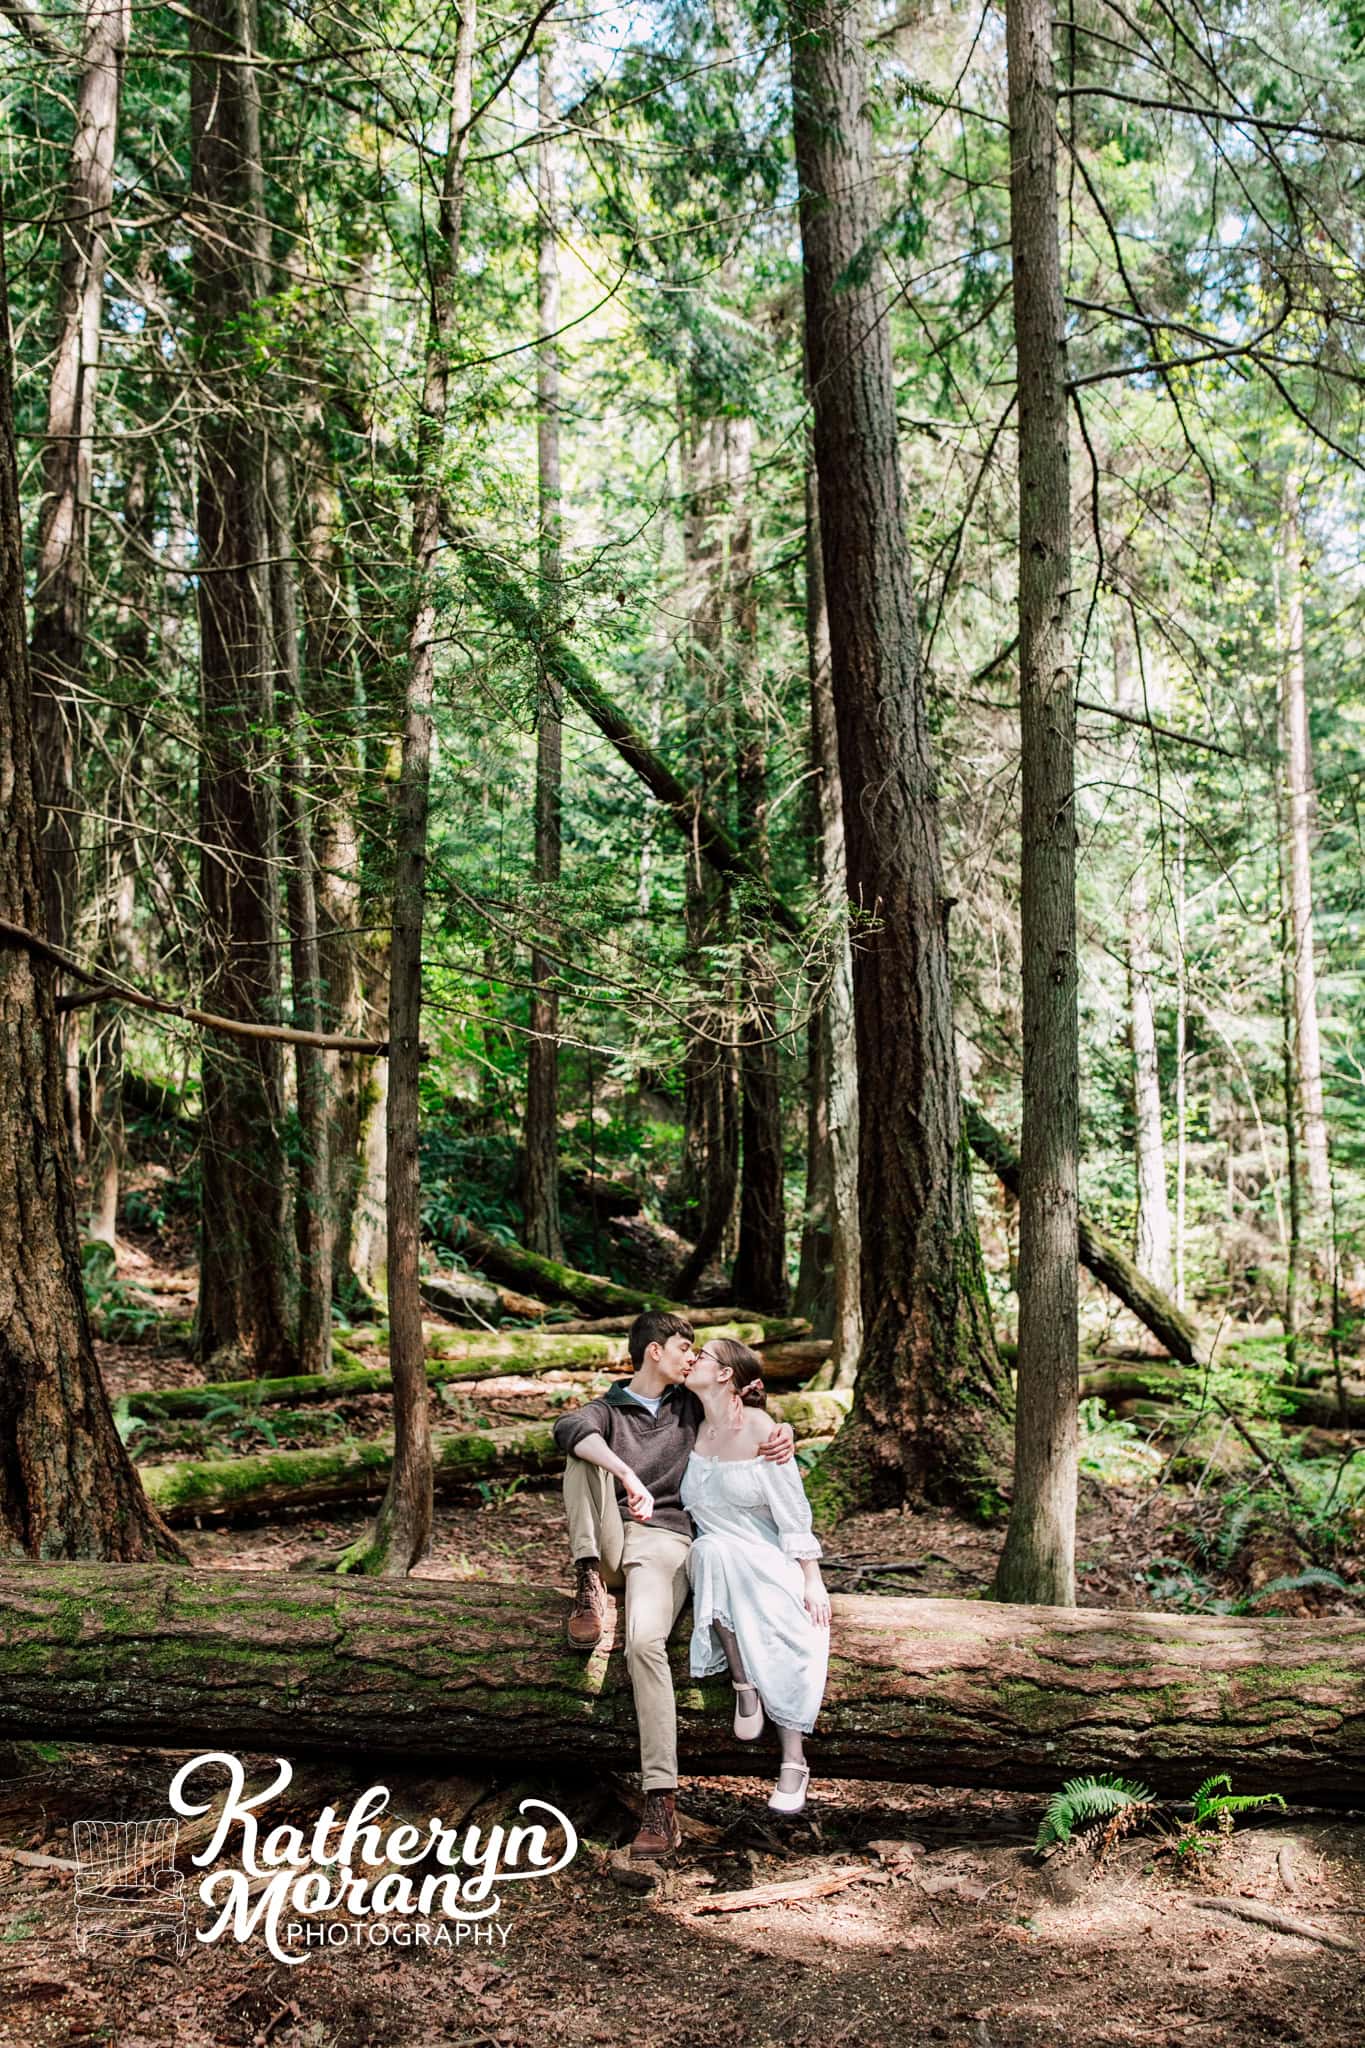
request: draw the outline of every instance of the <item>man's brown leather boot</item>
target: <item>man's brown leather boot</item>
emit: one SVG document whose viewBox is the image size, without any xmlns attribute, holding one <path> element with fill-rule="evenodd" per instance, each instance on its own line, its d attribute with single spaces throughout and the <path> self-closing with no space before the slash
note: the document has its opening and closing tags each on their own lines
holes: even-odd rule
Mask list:
<svg viewBox="0 0 1365 2048">
<path fill-rule="evenodd" d="M 608 1599 L 597 1558 L 584 1558 L 575 1563 L 576 1581 L 573 1605 L 566 1628 L 568 1642 L 576 1650 L 589 1651 L 596 1647 L 602 1637 L 609 1613 Z"/>
<path fill-rule="evenodd" d="M 679 1847 L 682 1839 L 680 1826 L 677 1818 L 674 1792 L 655 1790 L 646 1793 L 640 1828 L 631 1846 L 630 1859 L 636 1861 L 660 1859 Z"/>
</svg>

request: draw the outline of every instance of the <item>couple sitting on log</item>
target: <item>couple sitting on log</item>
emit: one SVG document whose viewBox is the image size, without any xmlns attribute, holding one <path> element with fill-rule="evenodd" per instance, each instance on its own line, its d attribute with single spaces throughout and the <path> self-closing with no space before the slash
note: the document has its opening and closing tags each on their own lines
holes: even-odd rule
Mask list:
<svg viewBox="0 0 1365 2048">
<path fill-rule="evenodd" d="M 734 1732 L 741 1740 L 757 1740 L 767 1715 L 781 1738 L 782 1767 L 768 1807 L 787 1815 L 803 1810 L 809 1778 L 802 1737 L 813 1728 L 825 1687 L 831 1607 L 816 1563 L 821 1554 L 794 1454 L 794 1432 L 765 1411 L 760 1361 L 748 1345 L 716 1337 L 695 1348 L 691 1323 L 675 1313 L 647 1312 L 635 1320 L 627 1342 L 634 1376 L 556 1422 L 553 1437 L 566 1456 L 564 1498 L 577 1585 L 567 1630 L 570 1645 L 587 1653 L 599 1644 L 609 1613 L 606 1587 L 625 1588 L 625 1652 L 639 1725 L 644 1811 L 631 1858 L 656 1860 L 678 1847 L 676 1706 L 666 1642 L 690 1594 L 694 1605 L 689 1668 L 697 1678 L 729 1671 L 735 1694 Z"/>
</svg>

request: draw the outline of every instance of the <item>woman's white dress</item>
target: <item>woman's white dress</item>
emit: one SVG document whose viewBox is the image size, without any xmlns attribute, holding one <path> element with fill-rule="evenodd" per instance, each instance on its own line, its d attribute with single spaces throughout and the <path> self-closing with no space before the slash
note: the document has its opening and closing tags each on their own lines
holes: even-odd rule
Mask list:
<svg viewBox="0 0 1365 2048">
<path fill-rule="evenodd" d="M 812 1624 L 804 1604 L 804 1576 L 798 1559 L 818 1559 L 823 1551 L 813 1533 L 811 1513 L 795 1460 L 780 1465 L 766 1459 L 726 1460 L 704 1457 L 693 1451 L 684 1474 L 680 1495 L 697 1531 L 687 1561 L 694 1603 L 689 1669 L 696 1678 L 728 1670 L 726 1655 L 712 1624 L 719 1622 L 733 1631 L 746 1670 L 772 1723 L 809 1733 L 815 1725 L 826 1681 L 830 1630 Z"/>
</svg>

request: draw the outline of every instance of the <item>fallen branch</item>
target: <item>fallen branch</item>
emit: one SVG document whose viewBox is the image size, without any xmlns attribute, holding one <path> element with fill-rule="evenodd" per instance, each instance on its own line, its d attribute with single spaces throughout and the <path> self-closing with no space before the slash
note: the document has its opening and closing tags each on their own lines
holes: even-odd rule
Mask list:
<svg viewBox="0 0 1365 2048">
<path fill-rule="evenodd" d="M 894 1872 L 865 1866 L 847 1866 L 814 1878 L 771 1883 L 745 1890 L 712 1894 L 694 1902 L 690 1910 L 695 1914 L 730 1913 L 826 1897 L 860 1883 L 884 1884 L 893 1881 Z"/>
<path fill-rule="evenodd" d="M 1358 1945 L 1348 1937 L 1319 1929 L 1296 1916 L 1253 1900 L 1237 1897 L 1196 1897 L 1190 1901 L 1198 1910 L 1223 1912 L 1295 1937 L 1310 1940 L 1335 1949 L 1355 1953 Z"/>
</svg>

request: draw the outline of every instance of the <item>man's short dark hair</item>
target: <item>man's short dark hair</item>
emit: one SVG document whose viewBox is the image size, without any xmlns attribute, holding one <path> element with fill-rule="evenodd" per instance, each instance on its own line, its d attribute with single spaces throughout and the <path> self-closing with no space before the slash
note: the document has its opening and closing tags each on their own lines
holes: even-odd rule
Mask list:
<svg viewBox="0 0 1365 2048">
<path fill-rule="evenodd" d="M 676 1313 L 661 1311 L 646 1311 L 637 1317 L 628 1332 L 627 1347 L 632 1366 L 637 1370 L 641 1367 L 648 1347 L 655 1342 L 662 1344 L 675 1335 L 691 1340 L 694 1334 L 692 1324 L 684 1317 Z"/>
</svg>

